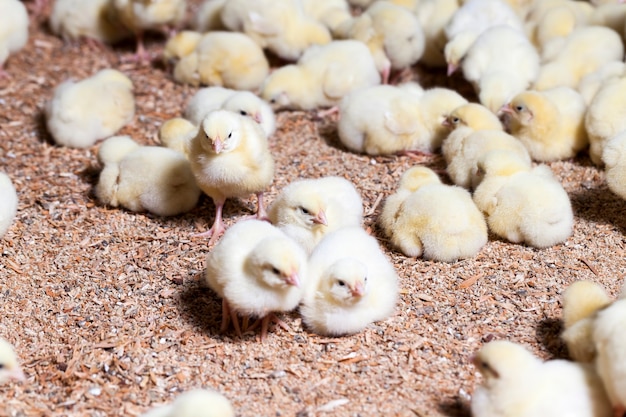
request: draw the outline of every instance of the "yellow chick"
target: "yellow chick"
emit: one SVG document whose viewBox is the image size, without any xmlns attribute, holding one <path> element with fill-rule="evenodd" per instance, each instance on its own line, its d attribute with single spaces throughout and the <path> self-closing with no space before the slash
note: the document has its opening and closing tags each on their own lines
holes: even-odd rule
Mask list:
<svg viewBox="0 0 626 417">
<path fill-rule="evenodd" d="M 342 227 L 351 226 L 361 226 L 363 218 L 363 206 L 361 196 L 350 181 L 340 177 L 331 176 L 315 179 L 305 179 L 293 182 L 283 189 L 268 209 L 268 217 L 271 223 L 279 228 L 303 247 L 307 253 L 311 253 L 314 248 L 325 235 Z"/>
<path fill-rule="evenodd" d="M 626 76 L 616 80 L 607 82 L 601 87 L 592 100 L 585 116 L 584 125 L 589 137 L 590 146 L 589 151 L 590 157 L 593 163 L 597 165 L 601 165 L 603 151 L 606 141 L 615 136 L 626 129 L 626 118 L 622 117 L 626 110 L 626 100 L 624 100 L 624 94 L 626 94 Z"/>
<path fill-rule="evenodd" d="M 225 230 L 222 219 L 222 210 L 226 199 L 230 197 L 243 197 L 255 192 L 258 199 L 257 218 L 262 219 L 267 217 L 263 203 L 263 191 L 272 183 L 274 174 L 274 160 L 268 148 L 267 138 L 258 124 L 249 118 L 227 110 L 217 110 L 208 114 L 202 122 L 196 135 L 190 142 L 190 160 L 192 169 L 199 186 L 205 194 L 212 198 L 216 208 L 215 220 L 211 229 L 199 235 L 210 237 L 209 245 L 214 243 Z"/>
<path fill-rule="evenodd" d="M 448 131 L 442 124 L 448 113 L 468 101 L 453 90 L 442 88 L 432 88 L 419 95 L 398 87 L 386 86 L 376 86 L 355 91 L 342 100 L 339 107 L 341 116 L 338 125 L 339 140 L 350 150 L 356 152 L 362 152 L 372 155 L 386 155 L 402 152 L 433 152 L 439 148 Z"/>
<path fill-rule="evenodd" d="M 393 244 L 408 256 L 447 262 L 474 257 L 487 242 L 488 238 L 485 219 L 474 203 L 469 192 L 462 188 L 443 184 L 437 175 L 429 168 L 418 166 L 409 169 L 403 174 L 398 191 L 387 199 L 379 219 L 382 228 Z"/>
<path fill-rule="evenodd" d="M 607 184 L 610 190 L 620 197 L 626 200 L 626 131 L 622 131 L 617 135 L 611 138 L 605 143 L 602 155 L 602 160 L 605 167 L 605 176 Z"/>
<path fill-rule="evenodd" d="M 577 362 L 588 363 L 592 362 L 596 354 L 592 336 L 595 313 L 607 306 L 611 303 L 611 299 L 602 286 L 593 282 L 584 280 L 573 282 L 563 293 L 562 301 L 563 309 L 563 318 L 564 330 L 561 336 L 567 346 L 570 357 Z"/>
<path fill-rule="evenodd" d="M 393 314 L 398 297 L 398 276 L 393 266 L 382 252 L 376 239 L 368 234 L 360 227 L 344 227 L 326 235 L 310 255 L 306 289 L 300 311 L 307 328 L 318 334 L 333 336 L 356 333 L 365 329 L 370 323 L 386 319 Z"/>
<path fill-rule="evenodd" d="M 133 35 L 120 22 L 115 20 L 114 16 L 111 11 L 112 4 L 110 0 L 92 0 L 88 1 L 80 0 L 56 0 L 53 5 L 49 20 L 49 24 L 53 33 L 59 36 L 66 41 L 75 40 L 82 38 L 92 39 L 102 43 L 112 44 Z"/>
<path fill-rule="evenodd" d="M 555 41 L 559 42 L 571 34 L 575 29 L 589 24 L 590 19 L 594 9 L 588 2 L 575 2 L 564 0 L 556 1 L 536 2 L 530 16 L 529 35 L 540 52 L 553 47 L 550 43 Z"/>
<path fill-rule="evenodd" d="M 250 38 L 243 33 L 223 32 L 215 31 L 203 35 L 193 52 L 180 59 L 174 68 L 174 77 L 176 81 L 197 86 L 201 84 L 231 88 L 238 90 L 257 90 L 269 73 L 269 64 L 261 48 Z"/>
<path fill-rule="evenodd" d="M 295 65 L 289 65 L 281 67 L 270 74 L 261 87 L 261 97 L 270 103 L 274 109 L 282 108 L 291 109 L 311 110 L 320 107 L 328 107 L 337 105 L 343 97 L 352 91 L 379 84 L 381 80 L 372 56 L 367 47 L 361 42 L 353 40 L 332 41 L 327 45 L 310 47 L 302 56 Z"/>
<path fill-rule="evenodd" d="M 18 198 L 16 190 L 11 180 L 7 174 L 0 172 L 0 239 L 4 236 L 12 224 L 17 212 Z"/>
<path fill-rule="evenodd" d="M 309 16 L 318 21 L 328 28 L 331 34 L 334 34 L 337 27 L 346 21 L 352 18 L 349 5 L 346 0 L 302 0 L 304 12 Z"/>
<path fill-rule="evenodd" d="M 21 381 L 25 381 L 25 376 L 21 368 L 18 363 L 18 359 L 12 345 L 7 341 L 1 338 L 0 339 L 0 384 L 10 380 Z"/>
<path fill-rule="evenodd" d="M 445 67 L 447 64 L 443 51 L 447 42 L 447 38 L 444 29 L 449 20 L 459 7 L 459 0 L 420 0 L 416 8 L 416 14 L 423 30 L 425 38 L 425 48 L 422 56 L 420 62 L 430 67 Z"/>
<path fill-rule="evenodd" d="M 280 58 L 291 61 L 298 60 L 305 50 L 314 45 L 324 45 L 332 41 L 329 30 L 324 25 L 305 13 L 302 3 L 297 0 L 285 0 L 278 2 L 274 0 L 228 0 L 223 8 L 221 16 L 224 26 L 233 31 L 241 31 L 256 41 L 262 48 L 266 48 Z"/>
<path fill-rule="evenodd" d="M 204 389 L 195 389 L 179 395 L 172 404 L 161 406 L 153 409 L 141 415 L 141 417 L 235 417 L 235 412 L 228 399 L 216 391 Z"/>
<path fill-rule="evenodd" d="M 588 74 L 583 77 L 578 85 L 577 89 L 581 94 L 587 106 L 589 106 L 597 93 L 605 83 L 616 81 L 623 77 L 626 72 L 626 63 L 619 61 L 614 61 L 604 65 L 595 71 Z"/>
<path fill-rule="evenodd" d="M 150 59 L 149 53 L 145 50 L 143 40 L 145 31 L 159 29 L 167 26 L 174 27 L 178 26 L 184 21 L 187 5 L 186 0 L 110 0 L 115 14 L 121 23 L 129 30 L 134 33 L 137 39 L 137 47 L 135 58 L 141 62 L 145 62 Z"/>
<path fill-rule="evenodd" d="M 221 331 L 225 331 L 231 318 L 238 336 L 242 335 L 236 314 L 262 319 L 261 340 L 265 339 L 270 319 L 281 323 L 272 313 L 294 310 L 302 298 L 307 265 L 307 259 L 304 250 L 294 241 L 277 228 L 265 221 L 253 219 L 238 222 L 227 230 L 222 239 L 208 255 L 206 261 L 206 282 L 222 299 L 222 322 Z"/>
<path fill-rule="evenodd" d="M 559 87 L 542 91 L 524 91 L 516 96 L 500 110 L 508 116 L 507 123 L 511 134 L 520 140 L 527 148 L 533 160 L 542 162 L 560 160 L 571 158 L 587 146 L 589 142 L 584 124 L 586 109 L 585 101 L 578 92 L 568 87 Z"/>
<path fill-rule="evenodd" d="M 9 55 L 22 49 L 28 41 L 28 34 L 29 18 L 26 8 L 22 2 L 17 0 L 2 0 L 0 3 L 0 76 L 6 76 L 3 66 Z"/>
<path fill-rule="evenodd" d="M 177 63 L 180 59 L 193 53 L 200 42 L 202 40 L 203 34 L 199 32 L 188 30 L 183 30 L 168 39 L 163 50 L 162 56 L 164 64 L 169 68 Z"/>
<path fill-rule="evenodd" d="M 588 365 L 575 363 L 564 360 L 552 360 L 543 362 L 521 345 L 506 341 L 493 341 L 484 345 L 473 358 L 474 364 L 483 377 L 483 381 L 475 390 L 472 396 L 471 409 L 473 416 L 488 417 L 526 417 L 549 416 L 593 417 L 611 417 L 610 409 L 607 404 L 607 396 L 594 369 Z"/>
<path fill-rule="evenodd" d="M 150 212 L 160 216 L 172 216 L 187 212 L 195 207 L 201 193 L 196 183 L 189 163 L 184 154 L 167 148 L 152 146 L 140 146 L 128 136 L 116 136 L 108 139 L 99 147 L 98 158 L 103 167 L 95 191 L 96 196 L 102 203 L 115 207 L 120 206 L 135 212 Z"/>
<path fill-rule="evenodd" d="M 569 238 L 573 231 L 573 213 L 569 197 L 550 169 L 545 165 L 540 165 L 531 169 L 525 161 L 515 154 L 508 151 L 491 151 L 482 157 L 477 166 L 484 173 L 484 177 L 474 192 L 474 201 L 479 209 L 485 214 L 490 231 L 514 243 L 524 243 L 537 248 L 546 248 L 563 242 Z"/>
<path fill-rule="evenodd" d="M 477 103 L 467 103 L 456 108 L 446 116 L 442 124 L 452 131 L 460 127 L 468 127 L 475 131 L 480 130 L 504 130 L 504 129 L 500 120 L 495 114 L 486 107 Z"/>
<path fill-rule="evenodd" d="M 211 31 L 219 31 L 227 29 L 222 22 L 221 16 L 222 10 L 227 1 L 228 0 L 204 0 L 198 10 L 197 10 L 193 19 L 193 26 L 194 30 L 204 33 Z"/>
<path fill-rule="evenodd" d="M 189 158 L 189 151 L 191 139 L 197 135 L 198 127 L 186 119 L 177 117 L 165 121 L 161 126 L 158 133 L 159 139 L 162 145 L 168 148 L 179 152 Z"/>
<path fill-rule="evenodd" d="M 55 88 L 52 99 L 47 102 L 45 107 L 46 125 L 55 142 L 60 145 L 78 148 L 86 148 L 92 146 L 97 140 L 111 136 L 133 119 L 135 110 L 135 105 L 132 82 L 125 74 L 113 69 L 103 69 L 91 77 L 77 82 L 67 80 Z"/>
</svg>

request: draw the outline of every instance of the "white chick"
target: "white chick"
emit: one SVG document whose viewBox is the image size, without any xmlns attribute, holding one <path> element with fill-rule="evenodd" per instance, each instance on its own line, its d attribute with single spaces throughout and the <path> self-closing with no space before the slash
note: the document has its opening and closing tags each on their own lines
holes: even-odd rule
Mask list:
<svg viewBox="0 0 626 417">
<path fill-rule="evenodd" d="M 483 417 L 526 417 L 549 416 L 591 417 L 610 417 L 610 408 L 606 405 L 607 397 L 596 373 L 591 366 L 562 360 L 542 361 L 521 345 L 506 341 L 493 341 L 484 345 L 473 358 L 473 362 L 484 378 L 482 384 L 476 388 L 472 396 L 471 409 L 472 415 Z"/>
<path fill-rule="evenodd" d="M 235 417 L 235 412 L 232 406 L 226 397 L 216 391 L 203 389 L 195 389 L 179 395 L 172 404 L 158 407 L 151 410 L 141 415 L 141 417 Z"/>
<path fill-rule="evenodd" d="M 493 233 L 514 243 L 524 243 L 537 248 L 546 248 L 563 242 L 569 238 L 573 231 L 573 213 L 569 197 L 550 169 L 545 165 L 540 165 L 531 169 L 525 161 L 515 154 L 508 151 L 491 151 L 482 157 L 478 164 L 479 169 L 484 173 L 484 177 L 474 192 L 474 200 L 478 208 L 485 214 L 489 228 Z"/>
<path fill-rule="evenodd" d="M 268 217 L 271 223 L 278 227 L 294 240 L 303 246 L 306 252 L 310 253 L 323 237 L 327 234 L 342 227 L 351 226 L 361 226 L 363 218 L 363 206 L 361 196 L 350 181 L 340 177 L 331 176 L 317 179 L 305 179 L 292 182 L 282 190 L 268 209 Z"/>
<path fill-rule="evenodd" d="M 328 44 L 332 39 L 329 31 L 324 25 L 305 13 L 302 3 L 297 0 L 285 0 L 278 2 L 274 0 L 229 0 L 224 6 L 221 14 L 222 22 L 228 29 L 245 33 L 257 42 L 262 48 L 266 48 L 280 58 L 291 61 L 296 61 L 310 46 Z"/>
<path fill-rule="evenodd" d="M 117 42 L 132 35 L 118 20 L 117 22 L 111 12 L 111 8 L 112 4 L 110 0 L 93 0 L 89 1 L 79 0 L 55 0 L 49 19 L 49 24 L 53 33 L 59 36 L 66 41 L 75 40 L 82 38 L 92 39 L 102 43 L 112 44 Z"/>
<path fill-rule="evenodd" d="M 445 67 L 447 64 L 443 51 L 447 42 L 447 38 L 444 29 L 449 20 L 459 7 L 459 0 L 420 0 L 415 11 L 424 33 L 425 39 L 425 49 L 420 61 L 430 67 Z"/>
<path fill-rule="evenodd" d="M 307 261 L 305 252 L 299 245 L 280 230 L 269 223 L 261 220 L 252 219 L 238 222 L 228 229 L 220 241 L 208 255 L 206 261 L 206 282 L 222 299 L 222 322 L 221 331 L 225 331 L 231 318 L 238 335 L 242 335 L 236 314 L 262 319 L 261 340 L 265 338 L 270 319 L 276 319 L 273 313 L 293 310 L 302 299 L 307 270 Z"/>
<path fill-rule="evenodd" d="M 325 46 L 313 46 L 306 50 L 296 65 L 288 65 L 280 68 L 271 73 L 265 81 L 261 89 L 261 97 L 269 102 L 275 109 L 280 108 L 310 110 L 320 107 L 328 107 L 337 105 L 343 97 L 352 91 L 379 84 L 381 80 L 372 56 L 366 45 L 361 42 L 353 40 L 332 41 Z"/>
<path fill-rule="evenodd" d="M 204 0 L 198 10 L 197 10 L 193 20 L 193 27 L 196 31 L 204 33 L 211 31 L 218 31 L 227 29 L 222 22 L 221 16 L 222 10 L 227 1 L 228 0 Z"/>
<path fill-rule="evenodd" d="M 433 152 L 439 148 L 448 131 L 442 124 L 446 116 L 454 109 L 468 102 L 467 100 L 453 90 L 442 88 L 433 88 L 425 91 L 421 96 L 410 93 L 404 89 L 388 86 L 377 86 L 355 91 L 344 98 L 340 104 L 340 119 L 338 125 L 339 140 L 350 150 L 356 152 L 363 152 L 371 155 L 390 154 L 401 152 Z"/>
<path fill-rule="evenodd" d="M 507 124 L 512 135 L 519 139 L 527 148 L 534 161 L 550 161 L 561 160 L 573 157 L 588 145 L 589 141 L 584 125 L 586 106 L 583 97 L 574 89 L 567 87 L 557 87 L 552 89 L 541 91 L 528 90 L 517 95 L 500 110 L 507 115 Z"/>
<path fill-rule="evenodd" d="M 581 94 L 587 106 L 589 106 L 597 93 L 605 83 L 616 81 L 621 78 L 626 74 L 626 63 L 619 61 L 614 61 L 604 65 L 595 71 L 588 74 L 583 77 L 578 85 L 577 89 Z"/>
<path fill-rule="evenodd" d="M 188 101 L 183 112 L 184 117 L 194 124 L 199 125 L 207 114 L 215 110 L 221 109 L 224 102 L 229 98 L 236 93 L 236 90 L 217 86 L 207 87 L 198 89 Z"/>
<path fill-rule="evenodd" d="M 263 202 L 263 191 L 272 183 L 274 174 L 274 160 L 268 149 L 267 138 L 258 124 L 249 118 L 227 110 L 217 110 L 208 114 L 202 122 L 197 134 L 190 142 L 190 158 L 191 166 L 199 186 L 205 194 L 212 198 L 216 208 L 214 224 L 209 230 L 201 235 L 210 237 L 209 245 L 216 241 L 225 229 L 222 219 L 222 209 L 227 198 L 245 196 L 255 192 L 258 199 L 257 218 L 262 219 L 267 217 Z"/>
<path fill-rule="evenodd" d="M 174 69 L 174 78 L 179 82 L 197 86 L 201 84 L 221 86 L 238 90 L 256 90 L 262 83 L 269 73 L 269 64 L 262 50 L 251 38 L 241 33 L 215 31 L 203 35 L 193 52 L 183 57 L 176 65 Z"/>
<path fill-rule="evenodd" d="M 120 206 L 135 212 L 147 211 L 160 216 L 172 216 L 187 212 L 196 206 L 200 193 L 188 160 L 184 154 L 171 149 L 153 146 L 140 146 L 128 136 L 116 136 L 108 139 L 101 145 L 98 154 L 98 159 L 104 166 L 100 174 L 95 190 L 96 197 L 104 204 L 114 207 Z"/>
<path fill-rule="evenodd" d="M 617 195 L 626 200 L 626 131 L 622 131 L 617 135 L 609 139 L 604 145 L 602 156 L 602 160 L 605 166 L 605 176 L 608 187 L 612 191 Z"/>
<path fill-rule="evenodd" d="M 309 266 L 305 294 L 300 310 L 304 322 L 309 329 L 318 334 L 334 336 L 357 333 L 363 330 L 371 323 L 385 319 L 392 315 L 396 304 L 398 293 L 398 276 L 393 266 L 382 252 L 376 239 L 368 234 L 360 227 L 344 227 L 325 236 L 309 257 Z"/>
<path fill-rule="evenodd" d="M 198 133 L 198 127 L 186 119 L 177 117 L 168 120 L 163 123 L 160 128 L 158 134 L 161 144 L 166 147 L 182 153 L 188 158 L 191 139 Z"/>
<path fill-rule="evenodd" d="M 382 228 L 393 244 L 408 256 L 447 262 L 474 257 L 487 242 L 488 238 L 485 219 L 474 203 L 469 192 L 462 188 L 443 184 L 437 175 L 428 168 L 419 166 L 408 169 L 403 175 L 397 192 L 387 198 L 379 219 Z"/>
<path fill-rule="evenodd" d="M 4 65 L 9 55 L 22 49 L 26 44 L 28 40 L 28 34 L 29 18 L 26 8 L 22 2 L 17 0 L 0 0 L 0 76 L 6 76 L 4 69 Z"/>
<path fill-rule="evenodd" d="M 590 148 L 589 149 L 590 158 L 595 165 L 602 165 L 602 156 L 605 143 L 610 138 L 615 136 L 626 129 L 626 120 L 623 116 L 626 112 L 626 100 L 624 100 L 624 94 L 626 94 L 626 76 L 613 81 L 605 83 L 596 94 L 590 104 L 585 116 L 584 125 L 589 137 Z"/>
<path fill-rule="evenodd" d="M 67 80 L 55 88 L 52 99 L 47 102 L 45 107 L 46 125 L 55 142 L 60 145 L 78 148 L 86 148 L 91 146 L 98 140 L 112 135 L 133 119 L 135 110 L 135 103 L 133 93 L 133 85 L 130 79 L 122 73 L 113 69 L 105 69 L 100 71 L 93 76 L 77 82 Z"/>
<path fill-rule="evenodd" d="M 320 22 L 328 28 L 331 34 L 333 34 L 337 27 L 343 22 L 352 18 L 348 2 L 345 0 L 302 0 L 304 11 L 307 15 Z"/>
<path fill-rule="evenodd" d="M 18 359 L 12 345 L 7 341 L 1 338 L 0 339 L 0 384 L 10 380 L 21 381 L 25 381 L 25 376 L 21 368 L 18 363 Z"/>
<path fill-rule="evenodd" d="M 12 224 L 17 212 L 18 198 L 16 190 L 11 180 L 7 174 L 0 172 L 0 239 L 4 236 Z"/>
</svg>

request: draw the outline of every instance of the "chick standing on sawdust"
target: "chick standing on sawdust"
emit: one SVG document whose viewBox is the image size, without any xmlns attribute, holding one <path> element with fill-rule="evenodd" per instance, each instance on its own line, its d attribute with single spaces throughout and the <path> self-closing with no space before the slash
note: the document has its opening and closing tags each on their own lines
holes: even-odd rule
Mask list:
<svg viewBox="0 0 626 417">
<path fill-rule="evenodd" d="M 19 367 L 17 356 L 11 344 L 7 341 L 1 338 L 0 339 L 0 384 L 11 380 L 20 381 L 25 381 L 25 376 L 20 366 Z"/>
<path fill-rule="evenodd" d="M 209 245 L 214 243 L 225 230 L 222 218 L 222 209 L 227 198 L 246 196 L 255 192 L 258 199 L 257 218 L 262 219 L 267 218 L 263 201 L 263 191 L 273 182 L 274 172 L 274 160 L 268 148 L 267 138 L 258 124 L 249 118 L 227 110 L 218 110 L 208 114 L 202 122 L 197 134 L 190 142 L 190 160 L 192 169 L 201 190 L 211 197 L 216 207 L 215 221 L 211 229 L 199 235 L 210 237 Z"/>
<path fill-rule="evenodd" d="M 3 67 L 10 54 L 18 51 L 24 47 L 28 40 L 28 32 L 29 20 L 26 8 L 22 2 L 17 0 L 2 0 L 0 3 L 0 77 L 7 75 Z"/>
<path fill-rule="evenodd" d="M 155 408 L 141 415 L 141 417 L 235 417 L 235 412 L 228 399 L 216 391 L 204 389 L 195 389 L 181 394 L 170 404 Z"/>
<path fill-rule="evenodd" d="M 293 310 L 302 298 L 304 281 L 306 277 L 307 258 L 304 250 L 294 241 L 277 228 L 265 221 L 253 219 L 238 222 L 227 230 L 222 239 L 207 256 L 205 277 L 208 284 L 222 299 L 222 320 L 221 331 L 225 331 L 231 318 L 238 335 L 241 335 L 237 314 L 261 319 L 261 340 L 265 339 L 270 320 L 275 320 L 279 325 L 287 326 L 272 313 Z"/>
<path fill-rule="evenodd" d="M 14 186 L 9 176 L 2 172 L 0 172 L 0 238 L 2 238 L 10 227 L 16 215 L 18 202 L 18 197 Z"/>
<path fill-rule="evenodd" d="M 382 252 L 376 239 L 368 234 L 360 227 L 344 227 L 325 236 L 316 247 L 309 258 L 309 269 L 303 302 L 300 311 L 307 327 L 317 334 L 335 336 L 360 332 L 370 323 L 385 319 L 394 313 L 398 292 L 398 276 L 393 266 Z"/>
</svg>

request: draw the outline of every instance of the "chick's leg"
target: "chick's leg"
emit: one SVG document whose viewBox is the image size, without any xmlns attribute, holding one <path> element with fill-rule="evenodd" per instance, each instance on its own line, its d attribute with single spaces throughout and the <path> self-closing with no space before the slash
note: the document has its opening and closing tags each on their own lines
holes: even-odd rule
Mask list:
<svg viewBox="0 0 626 417">
<path fill-rule="evenodd" d="M 258 202 L 257 213 L 256 219 L 269 221 L 268 215 L 264 205 L 263 198 L 263 192 L 259 192 L 261 193 L 256 193 Z"/>
<path fill-rule="evenodd" d="M 222 220 L 222 212 L 225 201 L 225 199 L 221 200 L 214 200 L 216 207 L 216 213 L 214 223 L 210 229 L 205 232 L 192 235 L 194 237 L 210 237 L 209 245 L 213 244 L 225 231 L 225 227 Z"/>
<path fill-rule="evenodd" d="M 238 318 L 235 310 L 232 309 L 226 299 L 222 299 L 222 324 L 220 330 L 221 332 L 225 332 L 227 328 L 229 321 L 232 321 L 237 335 L 241 338 L 242 334 L 238 321 Z"/>
</svg>

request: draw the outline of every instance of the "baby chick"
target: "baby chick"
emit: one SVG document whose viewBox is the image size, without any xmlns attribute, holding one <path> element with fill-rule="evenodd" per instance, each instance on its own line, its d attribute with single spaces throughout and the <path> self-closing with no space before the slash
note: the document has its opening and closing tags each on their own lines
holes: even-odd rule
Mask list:
<svg viewBox="0 0 626 417">
<path fill-rule="evenodd" d="M 17 0 L 2 0 L 0 3 L 0 77 L 7 75 L 3 68 L 5 62 L 11 53 L 17 52 L 24 47 L 28 39 L 28 34 L 29 18 L 26 8 L 22 2 Z"/>
<path fill-rule="evenodd" d="M 47 102 L 45 107 L 46 125 L 55 142 L 60 145 L 79 148 L 86 148 L 91 146 L 98 140 L 112 135 L 133 119 L 135 110 L 135 103 L 133 93 L 133 85 L 130 79 L 122 73 L 113 69 L 105 69 L 100 71 L 93 76 L 77 82 L 68 80 L 56 87 L 52 99 Z"/>
<path fill-rule="evenodd" d="M 265 338 L 270 319 L 276 319 L 272 313 L 293 310 L 301 300 L 303 293 L 303 281 L 306 276 L 307 259 L 303 249 L 279 229 L 264 221 L 252 219 L 238 222 L 227 230 L 222 239 L 208 255 L 206 261 L 206 282 L 222 299 L 222 323 L 221 330 L 225 331 L 231 318 L 237 334 L 241 335 L 237 314 L 255 317 L 262 319 L 261 340 Z"/>
<path fill-rule="evenodd" d="M 18 199 L 17 193 L 9 176 L 2 172 L 0 172 L 0 238 L 3 237 L 13 222 L 17 211 Z"/>
<path fill-rule="evenodd" d="M 476 103 L 467 103 L 456 108 L 450 113 L 446 117 L 442 123 L 444 126 L 452 130 L 452 131 L 460 127 L 468 127 L 475 131 L 480 130 L 502 130 L 504 129 L 500 120 L 493 112 L 483 105 Z"/>
<path fill-rule="evenodd" d="M 501 111 L 508 116 L 507 123 L 512 135 L 519 139 L 527 148 L 534 161 L 550 161 L 561 160 L 573 157 L 589 143 L 584 124 L 586 106 L 583 98 L 577 91 L 567 87 L 559 87 L 542 91 L 525 91 L 515 96 Z"/>
<path fill-rule="evenodd" d="M 195 389 L 181 394 L 176 399 L 172 404 L 167 405 L 155 408 L 141 415 L 141 417 L 235 417 L 235 412 L 232 406 L 226 397 L 216 391 L 203 389 Z"/>
<path fill-rule="evenodd" d="M 304 247 L 309 254 L 325 235 L 342 227 L 351 226 L 361 226 L 363 218 L 363 208 L 361 196 L 350 181 L 340 177 L 331 176 L 317 179 L 305 179 L 293 182 L 283 189 L 268 209 L 268 217 L 271 223 L 278 227 L 289 236 Z"/>
<path fill-rule="evenodd" d="M 469 192 L 459 187 L 445 185 L 433 171 L 425 167 L 418 166 L 409 169 L 403 175 L 397 192 L 386 199 L 379 221 L 385 233 L 390 239 L 392 243 L 408 256 L 415 257 L 423 256 L 427 259 L 450 262 L 475 256 L 488 241 L 487 226 L 483 216 L 474 203 Z"/>
<path fill-rule="evenodd" d="M 588 107 L 596 94 L 601 88 L 606 83 L 619 80 L 626 72 L 626 63 L 619 61 L 614 61 L 604 65 L 595 71 L 584 76 L 581 80 L 577 88 L 583 97 Z"/>
<path fill-rule="evenodd" d="M 320 107 L 328 107 L 337 105 L 344 96 L 355 90 L 375 85 L 380 83 L 380 76 L 377 70 L 372 56 L 367 47 L 361 42 L 353 40 L 332 41 L 325 46 L 313 46 L 307 49 L 295 65 L 289 65 L 281 67 L 270 74 L 261 87 L 261 97 L 269 102 L 275 109 L 280 108 L 310 110 Z"/>
<path fill-rule="evenodd" d="M 540 165 L 531 169 L 525 161 L 515 154 L 507 151 L 492 151 L 483 156 L 478 164 L 478 168 L 484 173 L 484 177 L 474 192 L 474 200 L 478 208 L 485 214 L 489 228 L 494 233 L 514 243 L 524 243 L 537 248 L 546 248 L 565 241 L 573 233 L 573 214 L 569 197 L 550 169 L 545 165 Z"/>
<path fill-rule="evenodd" d="M 183 30 L 172 36 L 168 39 L 164 47 L 162 55 L 163 62 L 167 67 L 169 69 L 177 63 L 182 58 L 193 53 L 195 49 L 202 39 L 204 33 L 188 30 Z"/>
<path fill-rule="evenodd" d="M 257 90 L 269 73 L 269 64 L 262 50 L 251 38 L 241 33 L 215 31 L 203 35 L 193 51 L 180 59 L 174 68 L 174 77 L 176 81 L 197 86 L 201 84 L 221 86 L 238 90 Z"/>
<path fill-rule="evenodd" d="M 440 147 L 448 129 L 441 125 L 446 115 L 459 106 L 464 104 L 468 101 L 453 90 L 442 88 L 434 88 L 427 90 L 421 95 L 416 95 L 401 88 L 389 86 L 376 86 L 355 91 L 345 97 L 339 105 L 341 116 L 338 125 L 339 140 L 350 150 L 356 152 L 362 152 L 372 155 L 387 155 L 405 151 L 412 152 L 433 152 Z"/>
<path fill-rule="evenodd" d="M 298 60 L 305 50 L 314 45 L 324 45 L 332 41 L 329 30 L 324 25 L 305 13 L 302 3 L 298 0 L 285 0 L 278 2 L 274 0 L 228 0 L 223 8 L 221 15 L 223 24 L 230 30 L 243 32 L 252 38 L 260 46 L 267 49 L 279 57 L 289 61 Z"/>
<path fill-rule="evenodd" d="M 606 403 L 607 397 L 596 373 L 591 366 L 562 360 L 551 360 L 544 363 L 521 345 L 506 341 L 493 341 L 484 345 L 474 357 L 473 362 L 483 377 L 483 383 L 473 392 L 471 406 L 472 415 L 484 417 L 526 417 L 549 416 L 593 417 L 610 417 L 610 409 Z"/>
<path fill-rule="evenodd" d="M 344 227 L 326 235 L 314 250 L 309 258 L 309 270 L 303 302 L 300 308 L 304 323 L 314 332 L 323 335 L 336 336 L 360 332 L 369 324 L 389 317 L 394 312 L 398 291 L 398 277 L 392 265 L 382 252 L 376 239 L 368 234 L 360 227 Z"/>
<path fill-rule="evenodd" d="M 605 143 L 602 155 L 602 160 L 605 166 L 605 175 L 607 184 L 610 190 L 622 198 L 626 200 L 626 130 L 611 138 Z"/>
<path fill-rule="evenodd" d="M 263 190 L 271 184 L 274 174 L 274 160 L 268 149 L 267 139 L 260 126 L 249 118 L 227 110 L 217 110 L 208 114 L 202 122 L 196 136 L 190 142 L 190 160 L 192 169 L 199 186 L 214 202 L 216 209 L 215 221 L 211 229 L 201 235 L 210 237 L 209 245 L 214 243 L 225 230 L 222 220 L 222 210 L 226 199 L 230 197 L 238 197 L 256 193 L 258 199 L 257 218 L 262 219 L 267 217 L 263 203 Z"/>
<path fill-rule="evenodd" d="M 0 339 L 0 384 L 10 380 L 23 381 L 25 380 L 25 376 L 21 368 L 18 363 L 18 360 L 12 345 L 7 341 L 1 338 Z"/>
<path fill-rule="evenodd" d="M 147 211 L 162 216 L 174 216 L 194 209 L 200 195 L 200 191 L 196 183 L 189 163 L 184 154 L 167 148 L 152 146 L 140 146 L 128 136 L 116 136 L 108 139 L 101 145 L 98 154 L 98 159 L 104 166 L 95 189 L 96 196 L 102 203 L 115 207 L 121 206 L 131 211 L 140 212 Z"/>
<path fill-rule="evenodd" d="M 198 127 L 186 119 L 177 117 L 165 121 L 161 126 L 158 133 L 161 144 L 166 147 L 182 153 L 188 158 L 191 139 L 197 135 Z"/>
</svg>

